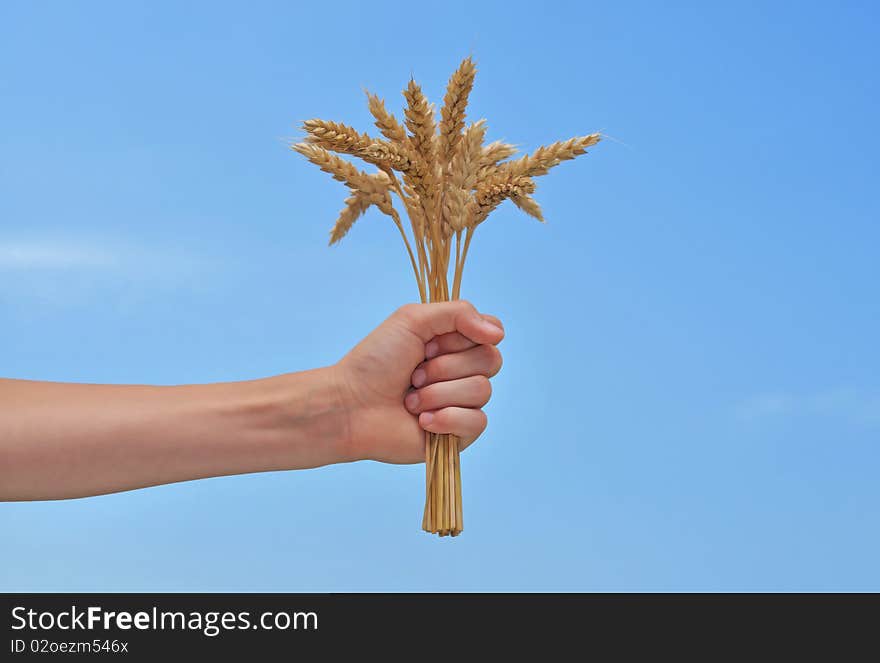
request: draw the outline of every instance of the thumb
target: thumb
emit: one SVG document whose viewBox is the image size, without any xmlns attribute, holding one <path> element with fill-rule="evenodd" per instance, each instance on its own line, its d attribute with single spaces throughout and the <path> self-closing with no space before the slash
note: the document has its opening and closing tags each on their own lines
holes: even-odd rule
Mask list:
<svg viewBox="0 0 880 663">
<path fill-rule="evenodd" d="M 498 344 L 502 339 L 505 333 L 499 326 L 483 318 L 472 304 L 466 301 L 459 300 L 447 302 L 424 304 L 411 304 L 401 307 L 396 313 L 404 322 L 409 329 L 416 334 L 426 343 L 436 336 L 452 332 L 458 332 L 477 344 Z"/>
</svg>

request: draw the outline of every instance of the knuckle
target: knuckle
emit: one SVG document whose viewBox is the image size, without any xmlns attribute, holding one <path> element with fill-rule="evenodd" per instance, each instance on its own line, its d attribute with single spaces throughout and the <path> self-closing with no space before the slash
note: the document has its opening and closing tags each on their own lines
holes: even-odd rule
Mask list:
<svg viewBox="0 0 880 663">
<path fill-rule="evenodd" d="M 470 312 L 476 312 L 477 310 L 475 306 L 468 300 L 458 300 L 458 306 L 463 310 Z"/>
<path fill-rule="evenodd" d="M 406 318 L 410 318 L 414 315 L 417 308 L 419 304 L 409 303 L 401 306 L 395 311 L 395 315 Z"/>
</svg>

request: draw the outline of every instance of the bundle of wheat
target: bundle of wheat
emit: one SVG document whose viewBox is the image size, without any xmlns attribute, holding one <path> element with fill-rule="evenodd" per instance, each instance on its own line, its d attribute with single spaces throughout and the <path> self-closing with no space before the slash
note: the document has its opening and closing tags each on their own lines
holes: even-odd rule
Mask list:
<svg viewBox="0 0 880 663">
<path fill-rule="evenodd" d="M 438 124 L 432 105 L 413 79 L 403 92 L 406 102 L 403 125 L 387 110 L 382 99 L 367 92 L 369 109 L 383 138 L 372 137 L 341 123 L 315 119 L 304 122 L 305 140 L 290 147 L 349 188 L 350 194 L 330 234 L 330 245 L 337 243 L 368 208 L 373 205 L 392 219 L 403 239 L 423 302 L 436 302 L 459 298 L 466 257 L 476 228 L 507 198 L 531 217 L 544 221 L 539 205 L 531 196 L 535 190 L 534 178 L 545 174 L 560 162 L 576 158 L 601 140 L 596 133 L 541 147 L 531 154 L 510 161 L 517 148 L 500 140 L 485 145 L 486 124 L 484 119 L 465 126 L 465 112 L 476 71 L 472 58 L 466 58 L 449 80 Z M 431 533 L 456 536 L 463 530 L 459 452 L 459 441 L 454 435 L 425 433 L 426 498 L 422 528 Z M 366 173 L 332 152 L 357 157 L 377 168 L 375 173 Z M 407 212 L 412 241 L 391 199 L 395 193 Z"/>
</svg>

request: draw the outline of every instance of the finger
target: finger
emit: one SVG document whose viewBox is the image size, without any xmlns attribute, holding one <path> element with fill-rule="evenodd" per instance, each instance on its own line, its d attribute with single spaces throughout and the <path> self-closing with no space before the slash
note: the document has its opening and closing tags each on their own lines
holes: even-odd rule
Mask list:
<svg viewBox="0 0 880 663">
<path fill-rule="evenodd" d="M 484 412 L 478 409 L 455 407 L 449 407 L 422 413 L 419 417 L 419 424 L 425 430 L 436 433 L 448 433 L 453 434 L 461 438 L 461 449 L 465 448 L 479 436 L 485 429 L 487 425 L 487 418 Z"/>
<path fill-rule="evenodd" d="M 457 332 L 450 332 L 436 337 L 427 343 L 425 349 L 425 353 L 426 359 L 430 359 L 439 355 L 463 351 L 476 346 L 477 344 Z"/>
<path fill-rule="evenodd" d="M 455 331 L 477 344 L 496 344 L 504 337 L 504 330 L 483 318 L 469 302 L 457 301 L 427 304 L 411 304 L 401 307 L 396 314 L 401 318 L 410 330 L 418 335 L 426 343 L 437 336 Z"/>
<path fill-rule="evenodd" d="M 486 320 L 491 323 L 503 330 L 505 329 L 500 319 L 495 316 L 488 314 L 481 313 L 480 315 Z"/>
<path fill-rule="evenodd" d="M 454 406 L 476 408 L 481 407 L 487 403 L 491 396 L 491 384 L 486 376 L 477 375 L 445 382 L 439 382 L 411 392 L 405 397 L 405 405 L 412 414 Z"/>
<path fill-rule="evenodd" d="M 458 332 L 450 332 L 450 333 L 439 335 L 427 343 L 425 355 L 429 359 L 439 355 L 463 351 L 478 345 Z M 486 314 L 481 314 L 483 318 L 503 330 L 503 325 L 497 317 Z"/>
<path fill-rule="evenodd" d="M 482 375 L 488 377 L 492 377 L 500 371 L 502 364 L 501 354 L 497 347 L 490 345 L 479 345 L 461 352 L 442 355 L 426 361 L 416 368 L 412 375 L 411 380 L 412 385 L 418 388 L 438 382 L 458 379 L 474 375 Z"/>
</svg>

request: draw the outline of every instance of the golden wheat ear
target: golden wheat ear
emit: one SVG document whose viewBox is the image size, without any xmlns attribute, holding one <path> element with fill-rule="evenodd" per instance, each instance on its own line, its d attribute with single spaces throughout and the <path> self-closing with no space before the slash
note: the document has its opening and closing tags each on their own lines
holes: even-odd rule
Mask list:
<svg viewBox="0 0 880 663">
<path fill-rule="evenodd" d="M 542 211 L 539 204 L 528 194 L 510 196 L 511 201 L 522 211 L 541 222 L 545 222 Z"/>
<path fill-rule="evenodd" d="M 375 141 L 367 133 L 361 133 L 349 126 L 341 123 L 317 119 L 311 119 L 303 122 L 302 128 L 307 134 L 306 141 L 328 150 L 344 154 L 357 155 Z"/>
<path fill-rule="evenodd" d="M 497 173 L 499 168 L 504 160 L 516 154 L 518 150 L 517 146 L 500 141 L 496 141 L 482 147 L 482 153 L 480 159 L 480 164 L 475 178 L 474 187 L 485 181 L 491 176 Z"/>
<path fill-rule="evenodd" d="M 503 164 L 498 170 L 505 170 L 516 176 L 524 176 L 533 177 L 547 174 L 550 169 L 561 163 L 586 153 L 587 148 L 594 146 L 601 140 L 601 135 L 597 133 L 585 136 L 572 138 L 566 141 L 561 141 L 540 147 L 531 154 Z"/>
<path fill-rule="evenodd" d="M 482 162 L 482 148 L 487 128 L 485 120 L 480 120 L 467 127 L 455 151 L 448 173 L 451 183 L 467 192 L 472 188 L 475 182 L 478 170 Z"/>
<path fill-rule="evenodd" d="M 496 165 L 500 162 L 505 160 L 516 154 L 518 150 L 517 146 L 498 140 L 483 146 L 480 163 L 481 167 L 492 166 Z"/>
<path fill-rule="evenodd" d="M 400 124 L 393 114 L 388 111 L 385 106 L 384 100 L 373 94 L 367 91 L 368 105 L 370 112 L 373 116 L 375 121 L 375 125 L 386 138 L 393 144 L 403 149 L 407 142 L 407 137 L 405 128 Z"/>
<path fill-rule="evenodd" d="M 408 143 L 413 159 L 412 168 L 404 175 L 405 183 L 415 192 L 421 211 L 420 215 L 424 221 L 422 233 L 433 237 L 439 231 L 437 213 L 438 206 L 437 168 L 435 144 L 436 123 L 433 106 L 429 102 L 415 80 L 411 79 L 403 92 L 407 105 L 404 112 L 406 126 L 409 131 Z"/>
<path fill-rule="evenodd" d="M 456 147 L 461 139 L 465 121 L 467 103 L 475 80 L 476 68 L 472 58 L 468 56 L 460 65 L 450 78 L 448 83 L 443 106 L 441 110 L 441 120 L 439 128 L 439 157 L 445 165 L 453 159 Z"/>
<path fill-rule="evenodd" d="M 292 149 L 305 157 L 312 163 L 317 166 L 323 171 L 331 175 L 336 180 L 344 183 L 352 189 L 360 189 L 366 191 L 372 191 L 375 187 L 368 174 L 358 169 L 352 164 L 316 144 L 310 143 L 297 143 L 290 146 Z"/>
<path fill-rule="evenodd" d="M 345 199 L 346 206 L 341 212 L 330 233 L 329 245 L 333 245 L 339 242 L 349 231 L 357 219 L 365 213 L 370 206 L 370 202 L 369 195 L 360 191 L 354 191 L 352 196 Z"/>
<path fill-rule="evenodd" d="M 475 184 L 481 160 L 483 142 L 486 130 L 486 124 L 484 119 L 468 126 L 459 142 L 445 175 L 443 193 L 443 231 L 446 235 L 464 230 L 467 225 L 467 205 L 470 198 L 471 190 Z"/>
<path fill-rule="evenodd" d="M 492 211 L 506 199 L 518 197 L 520 198 L 528 196 L 535 192 L 535 183 L 529 176 L 515 175 L 509 172 L 499 172 L 489 178 L 478 186 L 469 204 L 467 224 L 471 227 L 475 227 L 484 221 Z M 533 206 L 526 203 L 527 208 L 534 210 Z"/>
<path fill-rule="evenodd" d="M 376 165 L 385 170 L 389 169 L 396 170 L 405 174 L 409 172 L 412 167 L 411 151 L 404 146 L 402 147 L 396 143 L 385 141 L 377 141 L 364 151 L 361 156 L 367 161 Z"/>
<path fill-rule="evenodd" d="M 409 141 L 413 148 L 423 159 L 430 170 L 434 169 L 434 153 L 433 146 L 436 130 L 436 124 L 433 107 L 428 101 L 418 84 L 412 78 L 403 93 L 408 105 L 405 110 L 405 124 L 410 133 Z"/>
</svg>

